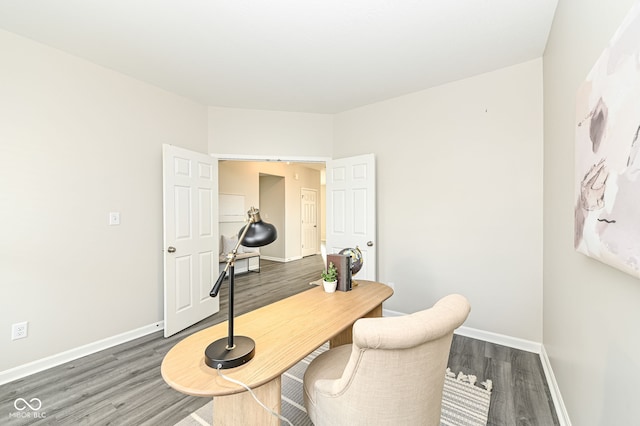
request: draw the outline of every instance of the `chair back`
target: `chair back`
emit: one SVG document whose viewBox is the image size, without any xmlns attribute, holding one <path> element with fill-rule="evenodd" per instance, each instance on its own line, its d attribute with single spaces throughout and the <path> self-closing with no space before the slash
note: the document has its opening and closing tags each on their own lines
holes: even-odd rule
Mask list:
<svg viewBox="0 0 640 426">
<path fill-rule="evenodd" d="M 439 425 L 445 374 L 454 330 L 466 320 L 471 308 L 466 298 L 454 293 L 439 300 L 432 308 L 404 316 L 360 319 L 353 325 L 353 341 L 350 357 L 340 378 L 333 380 L 319 380 L 316 384 L 319 393 L 317 402 L 318 418 L 324 418 L 323 411 L 330 419 L 339 410 L 341 419 L 352 419 L 345 423 L 358 424 Z M 320 393 L 334 397 L 322 398 Z"/>
</svg>

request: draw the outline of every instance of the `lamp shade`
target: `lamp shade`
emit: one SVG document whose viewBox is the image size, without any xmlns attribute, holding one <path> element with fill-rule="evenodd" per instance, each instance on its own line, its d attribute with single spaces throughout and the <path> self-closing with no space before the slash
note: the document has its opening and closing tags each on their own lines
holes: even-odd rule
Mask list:
<svg viewBox="0 0 640 426">
<path fill-rule="evenodd" d="M 261 221 L 260 222 L 249 224 L 249 228 L 242 242 L 242 245 L 248 247 L 261 247 L 269 244 L 273 242 L 277 239 L 277 232 L 274 225 Z M 244 228 L 239 231 L 239 236 L 244 232 Z"/>
<path fill-rule="evenodd" d="M 261 247 L 269 244 L 273 242 L 277 239 L 277 231 L 274 225 L 262 221 L 258 209 L 252 208 L 248 213 L 250 219 L 249 224 L 242 228 L 238 233 L 238 237 L 241 242 L 241 244 L 247 247 Z M 243 240 L 242 236 L 245 231 L 246 226 L 249 227 Z"/>
</svg>

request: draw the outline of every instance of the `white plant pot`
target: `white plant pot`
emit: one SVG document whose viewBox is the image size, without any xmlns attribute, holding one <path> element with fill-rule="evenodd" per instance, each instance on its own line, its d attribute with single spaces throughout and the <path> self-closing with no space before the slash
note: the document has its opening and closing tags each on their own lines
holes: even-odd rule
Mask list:
<svg viewBox="0 0 640 426">
<path fill-rule="evenodd" d="M 336 291 L 337 283 L 337 281 L 333 281 L 329 282 L 323 280 L 323 285 L 324 291 L 328 293 L 332 293 Z"/>
</svg>

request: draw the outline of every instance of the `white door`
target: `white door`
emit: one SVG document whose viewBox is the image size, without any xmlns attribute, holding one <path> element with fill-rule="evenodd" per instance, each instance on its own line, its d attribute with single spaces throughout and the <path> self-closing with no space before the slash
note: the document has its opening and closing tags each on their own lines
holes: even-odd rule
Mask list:
<svg viewBox="0 0 640 426">
<path fill-rule="evenodd" d="M 219 311 L 219 298 L 210 298 L 209 293 L 217 277 L 219 241 L 218 232 L 218 168 L 217 159 L 205 154 L 195 152 L 169 145 L 163 145 L 163 211 L 164 241 L 164 336 L 168 337 Z"/>
<path fill-rule="evenodd" d="M 326 201 L 327 205 L 326 230 L 326 245 L 327 253 L 337 253 L 344 248 L 351 247 L 359 247 L 363 255 L 363 267 L 354 278 L 375 281 L 377 277 L 376 222 L 376 185 L 375 158 L 373 153 L 359 156 L 340 159 L 327 162 L 326 175 Z"/>
<path fill-rule="evenodd" d="M 317 191 L 312 189 L 301 189 L 301 211 L 302 233 L 302 256 L 314 255 L 318 253 L 318 233 L 317 200 Z"/>
</svg>

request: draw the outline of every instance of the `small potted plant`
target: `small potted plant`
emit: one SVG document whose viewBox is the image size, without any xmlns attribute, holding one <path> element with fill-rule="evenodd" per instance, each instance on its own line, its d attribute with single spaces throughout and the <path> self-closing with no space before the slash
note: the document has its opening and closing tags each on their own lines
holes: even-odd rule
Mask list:
<svg viewBox="0 0 640 426">
<path fill-rule="evenodd" d="M 337 283 L 337 270 L 333 262 L 329 262 L 329 266 L 321 274 L 323 281 L 323 285 L 325 292 L 331 293 L 336 291 Z"/>
</svg>

